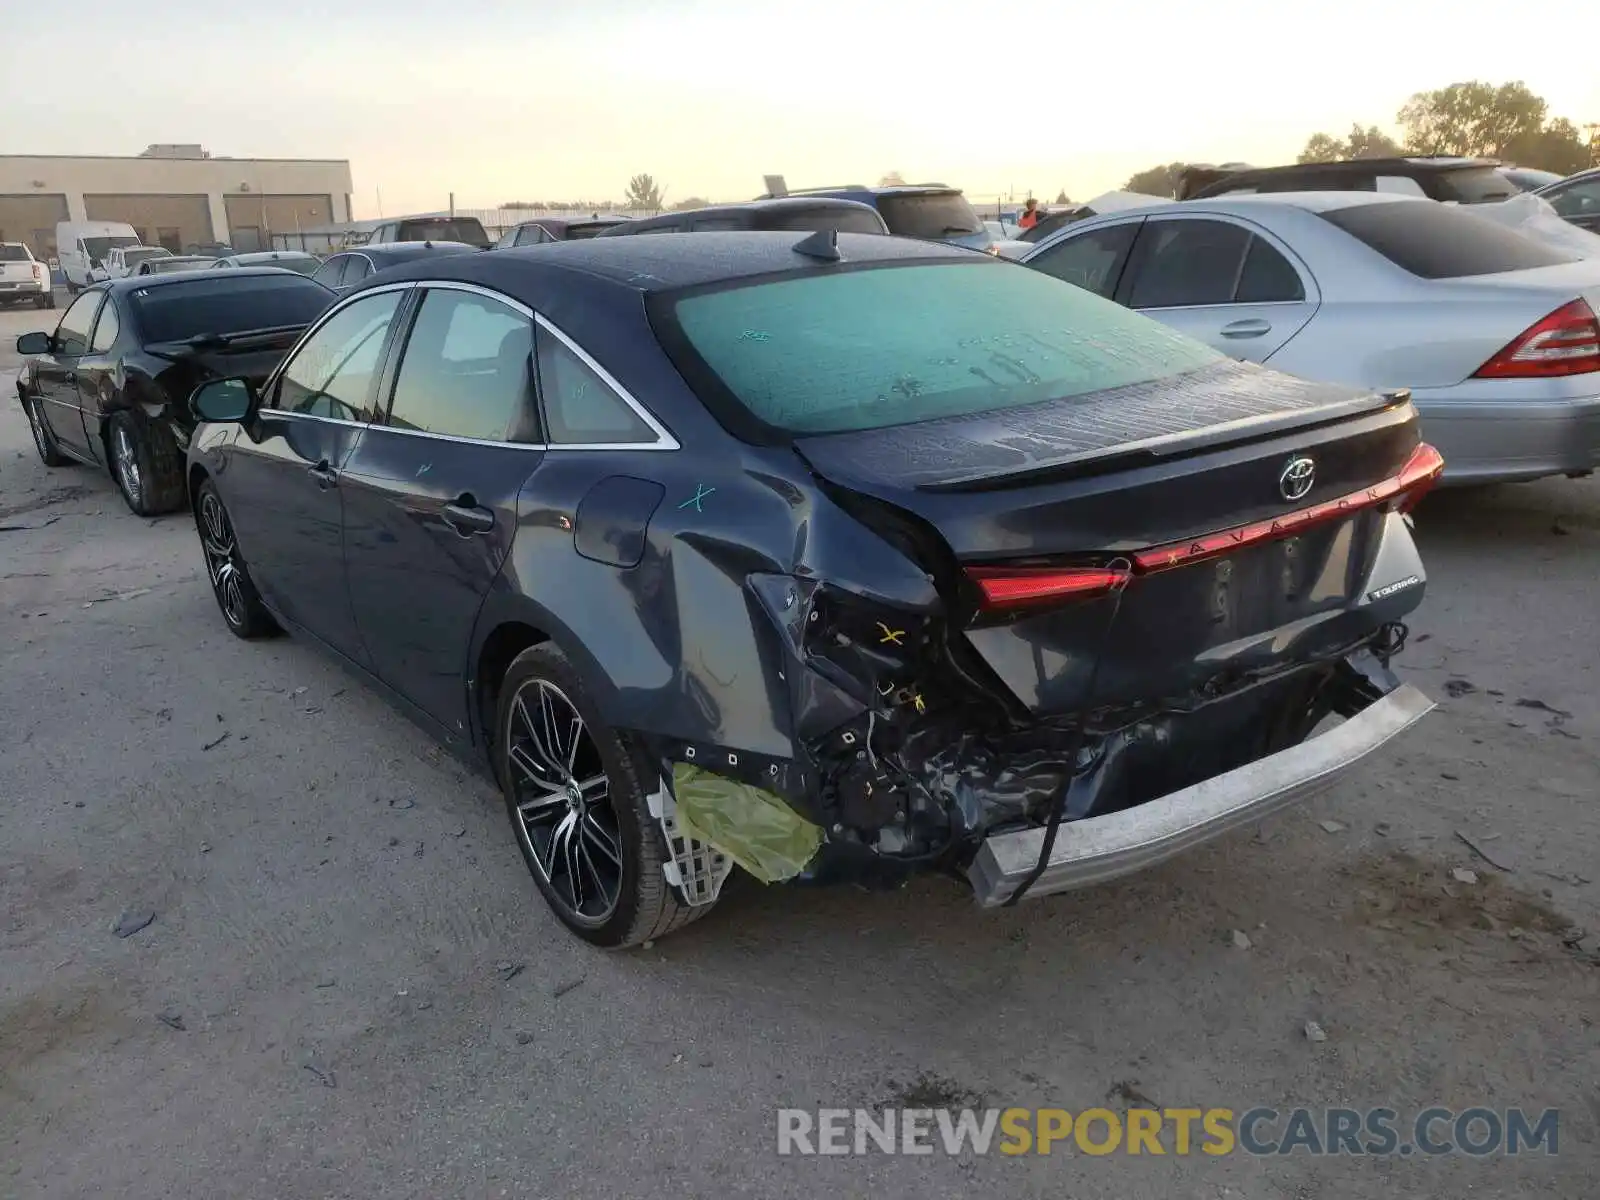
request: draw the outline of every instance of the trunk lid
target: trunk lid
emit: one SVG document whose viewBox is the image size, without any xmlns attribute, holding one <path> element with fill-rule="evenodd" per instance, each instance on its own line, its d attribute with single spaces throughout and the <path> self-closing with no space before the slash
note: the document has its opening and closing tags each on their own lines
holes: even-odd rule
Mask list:
<svg viewBox="0 0 1600 1200">
<path fill-rule="evenodd" d="M 1401 474 L 1419 443 L 1415 411 L 1402 394 L 1384 396 L 1304 381 L 1244 364 L 1225 363 L 1175 379 L 1004 412 L 796 440 L 796 448 L 835 495 L 868 523 L 910 528 L 924 564 L 938 579 L 968 645 L 1022 704 L 1036 713 L 1069 712 L 1082 706 L 1191 699 L 1223 678 L 1239 678 L 1329 656 L 1416 605 L 1422 588 L 1409 584 L 1373 603 L 1367 584 L 1382 553 L 1399 580 L 1422 574 L 1402 524 L 1369 489 Z M 1102 568 L 1122 558 L 1135 572 L 1121 595 L 1067 596 L 1017 607 L 987 608 L 972 577 L 986 570 L 1024 575 L 1045 568 Z M 1288 477 L 1290 463 L 1310 459 L 1312 478 Z M 1091 697 L 1087 688 L 1097 655 L 1101 660 Z"/>
<path fill-rule="evenodd" d="M 0 282 L 13 283 L 32 283 L 35 278 L 34 271 L 35 261 L 26 259 L 10 259 L 0 258 Z"/>
</svg>

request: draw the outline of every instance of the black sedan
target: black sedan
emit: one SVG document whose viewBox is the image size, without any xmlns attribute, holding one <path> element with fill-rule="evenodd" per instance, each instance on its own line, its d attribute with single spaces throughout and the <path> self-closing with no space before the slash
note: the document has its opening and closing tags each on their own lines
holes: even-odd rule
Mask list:
<svg viewBox="0 0 1600 1200">
<path fill-rule="evenodd" d="M 40 458 L 52 468 L 76 461 L 108 469 L 133 512 L 147 516 L 182 507 L 185 495 L 183 456 L 195 423 L 187 399 L 198 384 L 221 375 L 263 380 L 302 331 L 329 303 L 328 291 L 306 278 L 275 270 L 252 269 L 221 275 L 198 271 L 134 277 L 101 284 L 83 291 L 63 314 L 53 333 L 28 333 L 17 339 L 17 351 L 28 358 L 17 380 L 19 399 L 27 414 Z"/>
<path fill-rule="evenodd" d="M 425 258 L 480 252 L 480 248 L 466 243 L 441 241 L 437 242 L 416 241 L 388 243 L 358 247 L 327 257 L 310 277 L 337 295 L 342 295 L 381 271 Z"/>
<path fill-rule="evenodd" d="M 1145 866 L 1320 787 L 1432 707 L 1388 669 L 1426 584 L 1404 513 L 1440 471 L 1408 398 L 1306 382 L 1233 360 L 1076 287 L 981 254 L 909 239 L 821 232 L 620 237 L 415 262 L 349 294 L 311 329 L 264 386 L 217 380 L 194 395 L 203 424 L 187 458 L 204 561 L 227 627 L 244 638 L 303 630 L 444 742 L 492 770 L 534 882 L 565 925 L 596 945 L 629 946 L 678 928 L 712 905 L 734 863 L 763 880 L 895 882 L 922 868 L 963 875 L 984 905 L 1081 886 Z"/>
</svg>

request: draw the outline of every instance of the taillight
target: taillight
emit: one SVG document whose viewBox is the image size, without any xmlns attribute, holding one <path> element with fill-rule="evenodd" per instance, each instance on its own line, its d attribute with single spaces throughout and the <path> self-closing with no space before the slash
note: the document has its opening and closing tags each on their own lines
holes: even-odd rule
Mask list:
<svg viewBox="0 0 1600 1200">
<path fill-rule="evenodd" d="M 1127 569 L 1093 567 L 1077 568 L 1047 567 L 989 567 L 973 566 L 967 568 L 967 574 L 981 589 L 984 608 L 989 609 L 1068 599 L 1085 599 L 1109 594 L 1123 587 L 1130 577 Z"/>
<path fill-rule="evenodd" d="M 1474 375 L 1481 378 L 1516 378 L 1566 376 L 1600 370 L 1600 323 L 1591 307 L 1581 298 L 1556 310 L 1532 326 L 1491 358 Z"/>
<path fill-rule="evenodd" d="M 1440 479 L 1445 465 L 1443 457 L 1435 447 L 1423 442 L 1417 446 L 1396 478 L 1399 498 L 1395 507 L 1403 513 L 1413 510 Z"/>
<path fill-rule="evenodd" d="M 35 262 L 32 267 L 33 278 L 37 281 L 44 279 L 43 268 L 39 263 Z"/>
</svg>

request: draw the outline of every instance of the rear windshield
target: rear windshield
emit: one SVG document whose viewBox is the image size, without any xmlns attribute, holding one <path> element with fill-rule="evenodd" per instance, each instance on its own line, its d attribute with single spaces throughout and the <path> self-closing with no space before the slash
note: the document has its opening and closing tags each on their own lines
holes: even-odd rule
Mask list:
<svg viewBox="0 0 1600 1200">
<path fill-rule="evenodd" d="M 400 223 L 397 240 L 406 241 L 456 241 L 479 247 L 488 247 L 490 242 L 482 225 L 476 218 L 408 219 Z"/>
<path fill-rule="evenodd" d="M 1544 267 L 1579 261 L 1576 255 L 1560 251 L 1465 210 L 1423 201 L 1397 201 L 1344 207 L 1320 213 L 1324 219 L 1348 233 L 1411 274 L 1428 279 L 1457 278 Z"/>
<path fill-rule="evenodd" d="M 1443 171 L 1437 173 L 1431 193 L 1436 200 L 1471 204 L 1503 201 L 1517 194 L 1519 189 L 1496 168 L 1487 166 Z"/>
<path fill-rule="evenodd" d="M 183 341 L 204 333 L 227 334 L 310 323 L 330 302 L 329 290 L 299 275 L 239 277 L 230 272 L 197 272 L 193 280 L 135 289 L 132 301 L 147 342 Z"/>
<path fill-rule="evenodd" d="M 249 255 L 239 257 L 238 265 L 252 267 L 271 267 L 299 272 L 308 275 L 314 273 L 321 265 L 321 261 L 312 255 L 288 255 L 260 257 Z"/>
<path fill-rule="evenodd" d="M 975 256 L 976 262 L 900 265 L 777 279 L 682 295 L 656 315 L 660 332 L 682 371 L 713 406 L 727 394 L 767 428 L 791 434 L 831 433 L 883 427 L 1022 406 L 1173 376 L 1219 360 L 1217 352 L 1154 321 L 1040 272 Z"/>
<path fill-rule="evenodd" d="M 758 227 L 771 230 L 815 231 L 830 229 L 842 232 L 877 234 L 881 235 L 886 232 L 884 219 L 869 208 L 824 207 L 805 209 L 760 217 Z"/>
<path fill-rule="evenodd" d="M 593 238 L 612 226 L 615 222 L 603 222 L 601 223 L 579 224 L 568 225 L 564 240 L 579 240 Z"/>
<path fill-rule="evenodd" d="M 102 261 L 112 247 L 135 246 L 140 244 L 136 237 L 128 236 L 112 236 L 110 237 L 86 237 L 82 239 L 85 251 L 91 259 Z"/>
<path fill-rule="evenodd" d="M 894 235 L 933 240 L 985 232 L 984 226 L 966 198 L 961 193 L 912 193 L 908 194 L 887 194 L 878 196 L 877 207 L 888 228 Z"/>
<path fill-rule="evenodd" d="M 12 262 L 23 261 L 31 261 L 31 255 L 27 247 L 20 245 L 0 245 L 0 261 Z"/>
</svg>

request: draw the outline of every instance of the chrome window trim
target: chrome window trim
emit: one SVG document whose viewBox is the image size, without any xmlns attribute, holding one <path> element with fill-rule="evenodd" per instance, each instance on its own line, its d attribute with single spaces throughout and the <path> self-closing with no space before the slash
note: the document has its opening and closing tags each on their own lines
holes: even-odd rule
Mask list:
<svg viewBox="0 0 1600 1200">
<path fill-rule="evenodd" d="M 398 428 L 378 421 L 354 422 L 262 406 L 259 413 L 383 431 L 404 436 L 431 438 L 464 444 L 543 451 L 622 451 L 645 452 L 675 451 L 682 448 L 678 440 L 619 381 L 558 326 L 525 304 L 500 292 L 466 281 L 422 279 L 383 284 L 340 298 L 309 327 L 285 356 L 283 363 L 268 381 L 264 390 L 272 390 L 303 344 L 343 308 L 375 294 L 416 288 L 459 291 L 479 295 L 507 306 L 555 337 L 606 384 L 656 435 L 654 443 L 535 443 L 480 439 Z M 403 355 L 396 371 L 403 366 Z"/>
</svg>

